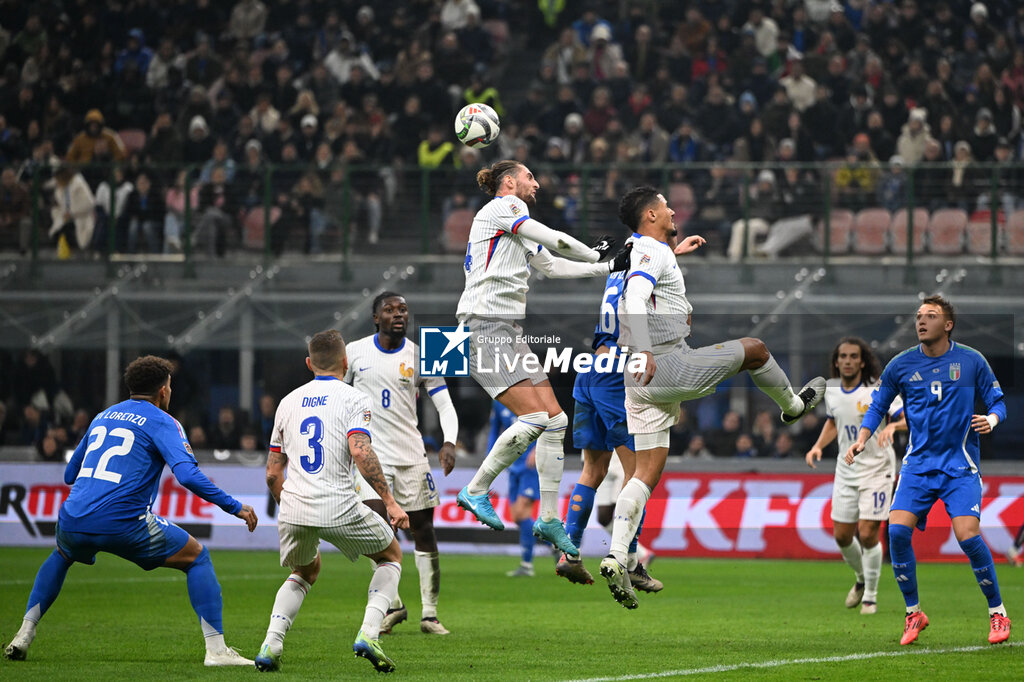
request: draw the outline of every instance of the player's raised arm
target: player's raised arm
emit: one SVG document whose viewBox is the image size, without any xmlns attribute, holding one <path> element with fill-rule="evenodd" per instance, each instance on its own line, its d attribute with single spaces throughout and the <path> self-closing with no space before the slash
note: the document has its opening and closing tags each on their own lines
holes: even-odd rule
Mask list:
<svg viewBox="0 0 1024 682">
<path fill-rule="evenodd" d="M 815 462 L 820 462 L 823 454 L 823 448 L 830 444 L 837 437 L 838 433 L 834 419 L 830 417 L 826 419 L 821 431 L 816 441 L 805 456 L 806 463 L 812 468 L 816 468 Z"/>
<path fill-rule="evenodd" d="M 553 229 L 534 219 L 527 217 L 523 222 L 516 226 L 515 233 L 565 256 L 588 263 L 595 264 L 608 253 L 607 249 L 603 251 L 588 246 L 571 236 L 561 231 Z M 602 274 L 608 274 L 607 266 Z"/>
<path fill-rule="evenodd" d="M 372 448 L 369 435 L 362 431 L 350 431 L 348 438 L 349 448 L 352 458 L 364 479 L 373 489 L 384 503 L 392 524 L 398 528 L 408 528 L 409 524 L 408 514 L 395 502 L 386 481 L 379 460 Z"/>
<path fill-rule="evenodd" d="M 605 276 L 611 272 L 622 271 L 628 268 L 632 244 L 628 243 L 618 252 L 614 258 L 606 262 L 592 263 L 581 263 L 554 256 L 550 251 L 540 248 L 531 260 L 531 266 L 551 278 L 579 278 Z M 606 241 L 603 237 L 602 242 Z"/>
<path fill-rule="evenodd" d="M 443 379 L 429 379 L 424 382 L 428 394 L 438 412 L 444 442 L 438 453 L 443 472 L 446 477 L 453 470 L 455 463 L 455 452 L 459 427 L 458 416 L 446 385 Z"/>
<path fill-rule="evenodd" d="M 654 278 L 645 273 L 633 272 L 627 282 L 622 297 L 622 305 L 626 315 L 626 326 L 629 331 L 629 342 L 628 346 L 630 353 L 643 353 L 646 357 L 647 363 L 644 372 L 633 376 L 642 385 L 647 385 L 653 377 L 656 370 L 655 360 L 651 352 L 652 346 L 650 339 L 646 305 L 654 289 Z"/>
</svg>

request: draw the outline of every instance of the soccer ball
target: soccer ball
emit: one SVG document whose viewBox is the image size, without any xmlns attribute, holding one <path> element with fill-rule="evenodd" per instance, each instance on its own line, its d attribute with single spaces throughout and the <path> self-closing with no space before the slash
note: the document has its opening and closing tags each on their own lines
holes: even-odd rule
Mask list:
<svg viewBox="0 0 1024 682">
<path fill-rule="evenodd" d="M 472 148 L 485 148 L 496 140 L 500 132 L 500 123 L 499 118 L 495 111 L 488 105 L 479 103 L 473 103 L 464 107 L 457 115 L 454 122 L 454 128 L 456 136 L 462 143 Z"/>
</svg>

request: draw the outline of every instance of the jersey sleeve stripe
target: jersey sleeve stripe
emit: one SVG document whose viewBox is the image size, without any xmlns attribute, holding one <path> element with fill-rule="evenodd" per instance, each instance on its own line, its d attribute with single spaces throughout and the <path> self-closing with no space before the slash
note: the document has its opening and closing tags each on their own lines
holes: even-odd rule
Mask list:
<svg viewBox="0 0 1024 682">
<path fill-rule="evenodd" d="M 446 385 L 442 385 L 429 390 L 428 392 L 428 396 L 431 396 L 442 390 L 447 390 L 447 386 Z"/>
<path fill-rule="evenodd" d="M 529 216 L 523 216 L 518 219 L 512 224 L 511 231 L 513 234 L 517 234 L 517 230 L 522 223 L 529 219 Z"/>
<path fill-rule="evenodd" d="M 371 438 L 370 432 L 366 429 L 360 428 L 353 428 L 349 429 L 346 435 L 350 437 L 355 433 L 362 433 Z"/>
<path fill-rule="evenodd" d="M 491 238 L 490 243 L 488 250 L 487 259 L 485 265 L 485 271 L 490 263 L 493 255 L 496 249 L 496 247 L 502 234 L 501 232 L 500 232 Z"/>
<path fill-rule="evenodd" d="M 282 450 L 281 446 L 275 445 L 270 445 L 268 449 L 271 453 L 272 452 L 280 453 Z"/>
<path fill-rule="evenodd" d="M 645 278 L 650 281 L 653 285 L 657 286 L 657 280 L 653 276 L 648 273 L 640 271 L 635 271 L 630 273 L 628 279 L 637 276 L 641 276 Z"/>
</svg>

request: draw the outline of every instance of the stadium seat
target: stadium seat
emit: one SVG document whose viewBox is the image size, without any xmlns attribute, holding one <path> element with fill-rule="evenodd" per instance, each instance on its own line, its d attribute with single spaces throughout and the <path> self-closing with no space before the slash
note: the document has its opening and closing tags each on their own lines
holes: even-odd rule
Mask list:
<svg viewBox="0 0 1024 682">
<path fill-rule="evenodd" d="M 849 254 L 854 220 L 854 216 L 851 211 L 844 209 L 832 210 L 830 217 L 830 254 L 835 255 Z M 814 241 L 815 248 L 820 252 L 824 252 L 824 221 L 820 221 L 815 232 Z"/>
<path fill-rule="evenodd" d="M 964 247 L 964 235 L 968 220 L 966 211 L 959 209 L 941 209 L 932 214 L 928 228 L 928 238 L 930 251 L 935 254 L 954 255 L 963 253 Z"/>
<path fill-rule="evenodd" d="M 888 249 L 888 235 L 892 216 L 886 208 L 870 208 L 864 209 L 857 213 L 854 223 L 854 252 L 863 255 L 876 255 L 886 253 Z"/>
<path fill-rule="evenodd" d="M 462 253 L 466 251 L 470 230 L 474 217 L 474 211 L 465 207 L 451 212 L 445 222 L 443 227 L 442 246 L 445 253 Z"/>
<path fill-rule="evenodd" d="M 1024 255 L 1024 210 L 1018 210 L 1010 215 L 1007 225 L 1007 249 L 1010 254 L 1015 255 Z"/>
<path fill-rule="evenodd" d="M 134 129 L 124 129 L 117 132 L 129 153 L 140 152 L 145 146 L 147 138 L 145 131 L 132 128 Z"/>
<path fill-rule="evenodd" d="M 895 211 L 890 229 L 892 252 L 897 255 L 905 255 L 907 248 L 907 209 Z M 923 208 L 916 208 L 913 215 L 913 253 L 918 254 L 924 251 L 926 234 L 929 220 L 929 212 Z"/>
<path fill-rule="evenodd" d="M 264 247 L 264 209 L 261 205 L 251 209 L 245 216 L 243 223 L 243 233 L 242 240 L 244 248 L 255 250 L 262 250 Z M 281 209 L 275 206 L 271 208 L 270 220 L 271 224 L 277 221 L 281 215 Z"/>
<path fill-rule="evenodd" d="M 668 203 L 670 208 L 675 212 L 675 222 L 680 226 L 685 225 L 688 220 L 693 216 L 696 211 L 696 199 L 692 188 L 688 183 L 675 182 L 670 184 L 669 189 Z"/>
</svg>

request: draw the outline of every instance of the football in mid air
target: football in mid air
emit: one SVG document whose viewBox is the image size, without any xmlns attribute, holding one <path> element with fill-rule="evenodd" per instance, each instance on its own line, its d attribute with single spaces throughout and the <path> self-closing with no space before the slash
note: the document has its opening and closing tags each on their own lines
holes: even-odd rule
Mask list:
<svg viewBox="0 0 1024 682">
<path fill-rule="evenodd" d="M 493 143 L 497 138 L 500 132 L 500 122 L 497 114 L 489 105 L 478 103 L 472 103 L 462 108 L 455 118 L 454 128 L 457 138 L 464 144 L 472 148 L 483 148 Z"/>
</svg>

